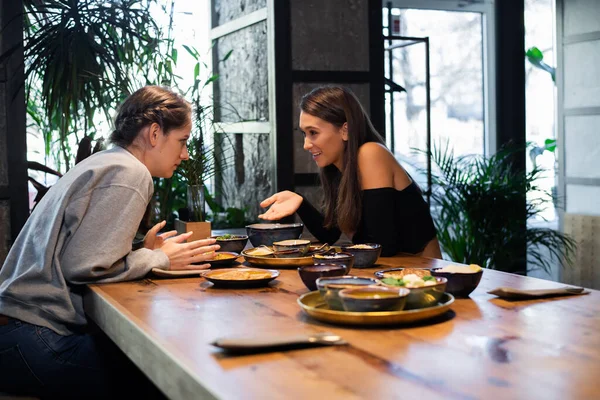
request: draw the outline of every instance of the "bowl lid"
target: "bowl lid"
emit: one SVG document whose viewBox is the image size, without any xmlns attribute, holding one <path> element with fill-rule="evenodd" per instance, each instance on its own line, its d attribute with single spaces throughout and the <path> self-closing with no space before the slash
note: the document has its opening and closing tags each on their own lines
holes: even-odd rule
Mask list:
<svg viewBox="0 0 600 400">
<path fill-rule="evenodd" d="M 283 224 L 275 223 L 257 223 L 259 224 L 255 224 L 247 225 L 246 228 L 269 230 L 278 229 L 285 229 L 292 228 L 303 227 L 302 223 Z"/>
</svg>

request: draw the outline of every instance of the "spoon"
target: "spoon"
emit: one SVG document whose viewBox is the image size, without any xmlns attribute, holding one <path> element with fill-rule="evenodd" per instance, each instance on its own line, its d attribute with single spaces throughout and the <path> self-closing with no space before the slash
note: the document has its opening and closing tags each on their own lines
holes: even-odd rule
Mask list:
<svg viewBox="0 0 600 400">
<path fill-rule="evenodd" d="M 330 250 L 329 245 L 328 243 L 324 243 L 324 244 L 320 246 L 313 250 L 311 250 L 306 254 L 316 254 L 326 252 Z"/>
<path fill-rule="evenodd" d="M 299 345 L 344 345 L 348 343 L 340 336 L 327 332 L 315 333 L 317 334 L 304 335 L 282 336 L 284 335 L 256 337 L 251 338 L 245 337 L 236 337 L 216 339 L 211 345 L 229 350 L 248 350 L 274 348 Z"/>
</svg>

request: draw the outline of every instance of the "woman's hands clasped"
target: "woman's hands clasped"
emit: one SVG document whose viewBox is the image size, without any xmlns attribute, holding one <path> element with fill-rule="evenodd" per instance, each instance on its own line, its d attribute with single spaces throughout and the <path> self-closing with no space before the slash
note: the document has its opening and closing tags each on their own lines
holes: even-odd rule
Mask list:
<svg viewBox="0 0 600 400">
<path fill-rule="evenodd" d="M 165 253 L 170 261 L 170 265 L 169 270 L 204 269 L 211 268 L 209 263 L 199 265 L 194 263 L 199 263 L 211 260 L 214 256 L 214 252 L 220 249 L 220 245 L 215 245 L 216 239 L 204 239 L 186 243 L 185 242 L 194 232 L 189 232 L 178 235 L 176 231 L 170 231 L 160 234 L 157 233 L 166 225 L 166 221 L 162 221 L 149 230 L 144 239 L 144 247 L 152 250 L 159 249 Z"/>
<path fill-rule="evenodd" d="M 275 194 L 261 202 L 260 205 L 263 208 L 270 207 L 265 213 L 258 215 L 258 217 L 267 220 L 277 220 L 294 214 L 300 206 L 303 200 L 301 196 L 291 191 L 283 191 Z"/>
</svg>

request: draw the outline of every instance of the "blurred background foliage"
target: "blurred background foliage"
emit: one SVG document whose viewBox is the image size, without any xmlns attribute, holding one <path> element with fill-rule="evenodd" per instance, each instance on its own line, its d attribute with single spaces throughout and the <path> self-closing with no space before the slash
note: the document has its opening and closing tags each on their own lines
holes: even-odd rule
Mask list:
<svg viewBox="0 0 600 400">
<path fill-rule="evenodd" d="M 48 173 L 58 177 L 78 162 L 95 152 L 105 148 L 103 135 L 108 135 L 117 106 L 132 92 L 145 85 L 164 85 L 180 92 L 194 104 L 194 127 L 190 144 L 191 160 L 170 179 L 155 179 L 155 196 L 140 227 L 142 231 L 158 221 L 166 219 L 170 228 L 178 212 L 186 209 L 187 184 L 198 183 L 204 184 L 213 177 L 217 168 L 227 168 L 226 162 L 216 163 L 214 143 L 215 128 L 212 101 L 202 90 L 219 78 L 209 72 L 209 67 L 192 44 L 183 44 L 182 48 L 196 59 L 193 71 L 189 71 L 193 84 L 183 85 L 184 79 L 174 73 L 180 49 L 175 46 L 173 31 L 174 0 L 117 0 L 108 2 L 101 0 L 24 0 L 24 40 L 28 134 L 44 140 L 44 164 L 29 162 L 31 180 L 38 192 L 37 202 L 48 188 L 44 181 Z M 206 199 L 217 227 L 244 226 L 244 210 L 236 209 L 224 210 L 215 200 L 215 194 L 205 190 Z M 165 14 L 169 16 L 167 24 L 158 24 L 150 11 L 153 6 L 160 6 Z M 230 53 L 218 62 L 225 62 Z"/>
</svg>

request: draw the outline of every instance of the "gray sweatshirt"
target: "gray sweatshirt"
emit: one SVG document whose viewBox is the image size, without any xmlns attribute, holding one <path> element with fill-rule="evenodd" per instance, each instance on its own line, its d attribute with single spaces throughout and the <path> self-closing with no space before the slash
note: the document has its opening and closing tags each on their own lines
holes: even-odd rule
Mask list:
<svg viewBox="0 0 600 400">
<path fill-rule="evenodd" d="M 116 282 L 141 278 L 153 268 L 169 268 L 169 258 L 160 250 L 140 249 L 132 252 L 132 242 L 153 192 L 153 183 L 149 171 L 141 162 L 125 149 L 116 147 L 91 156 L 74 167 L 54 184 L 34 210 L 14 243 L 0 272 L 0 314 L 38 325 L 47 327 L 62 335 L 68 335 L 86 324 L 82 298 L 82 285 L 89 283 Z"/>
</svg>

